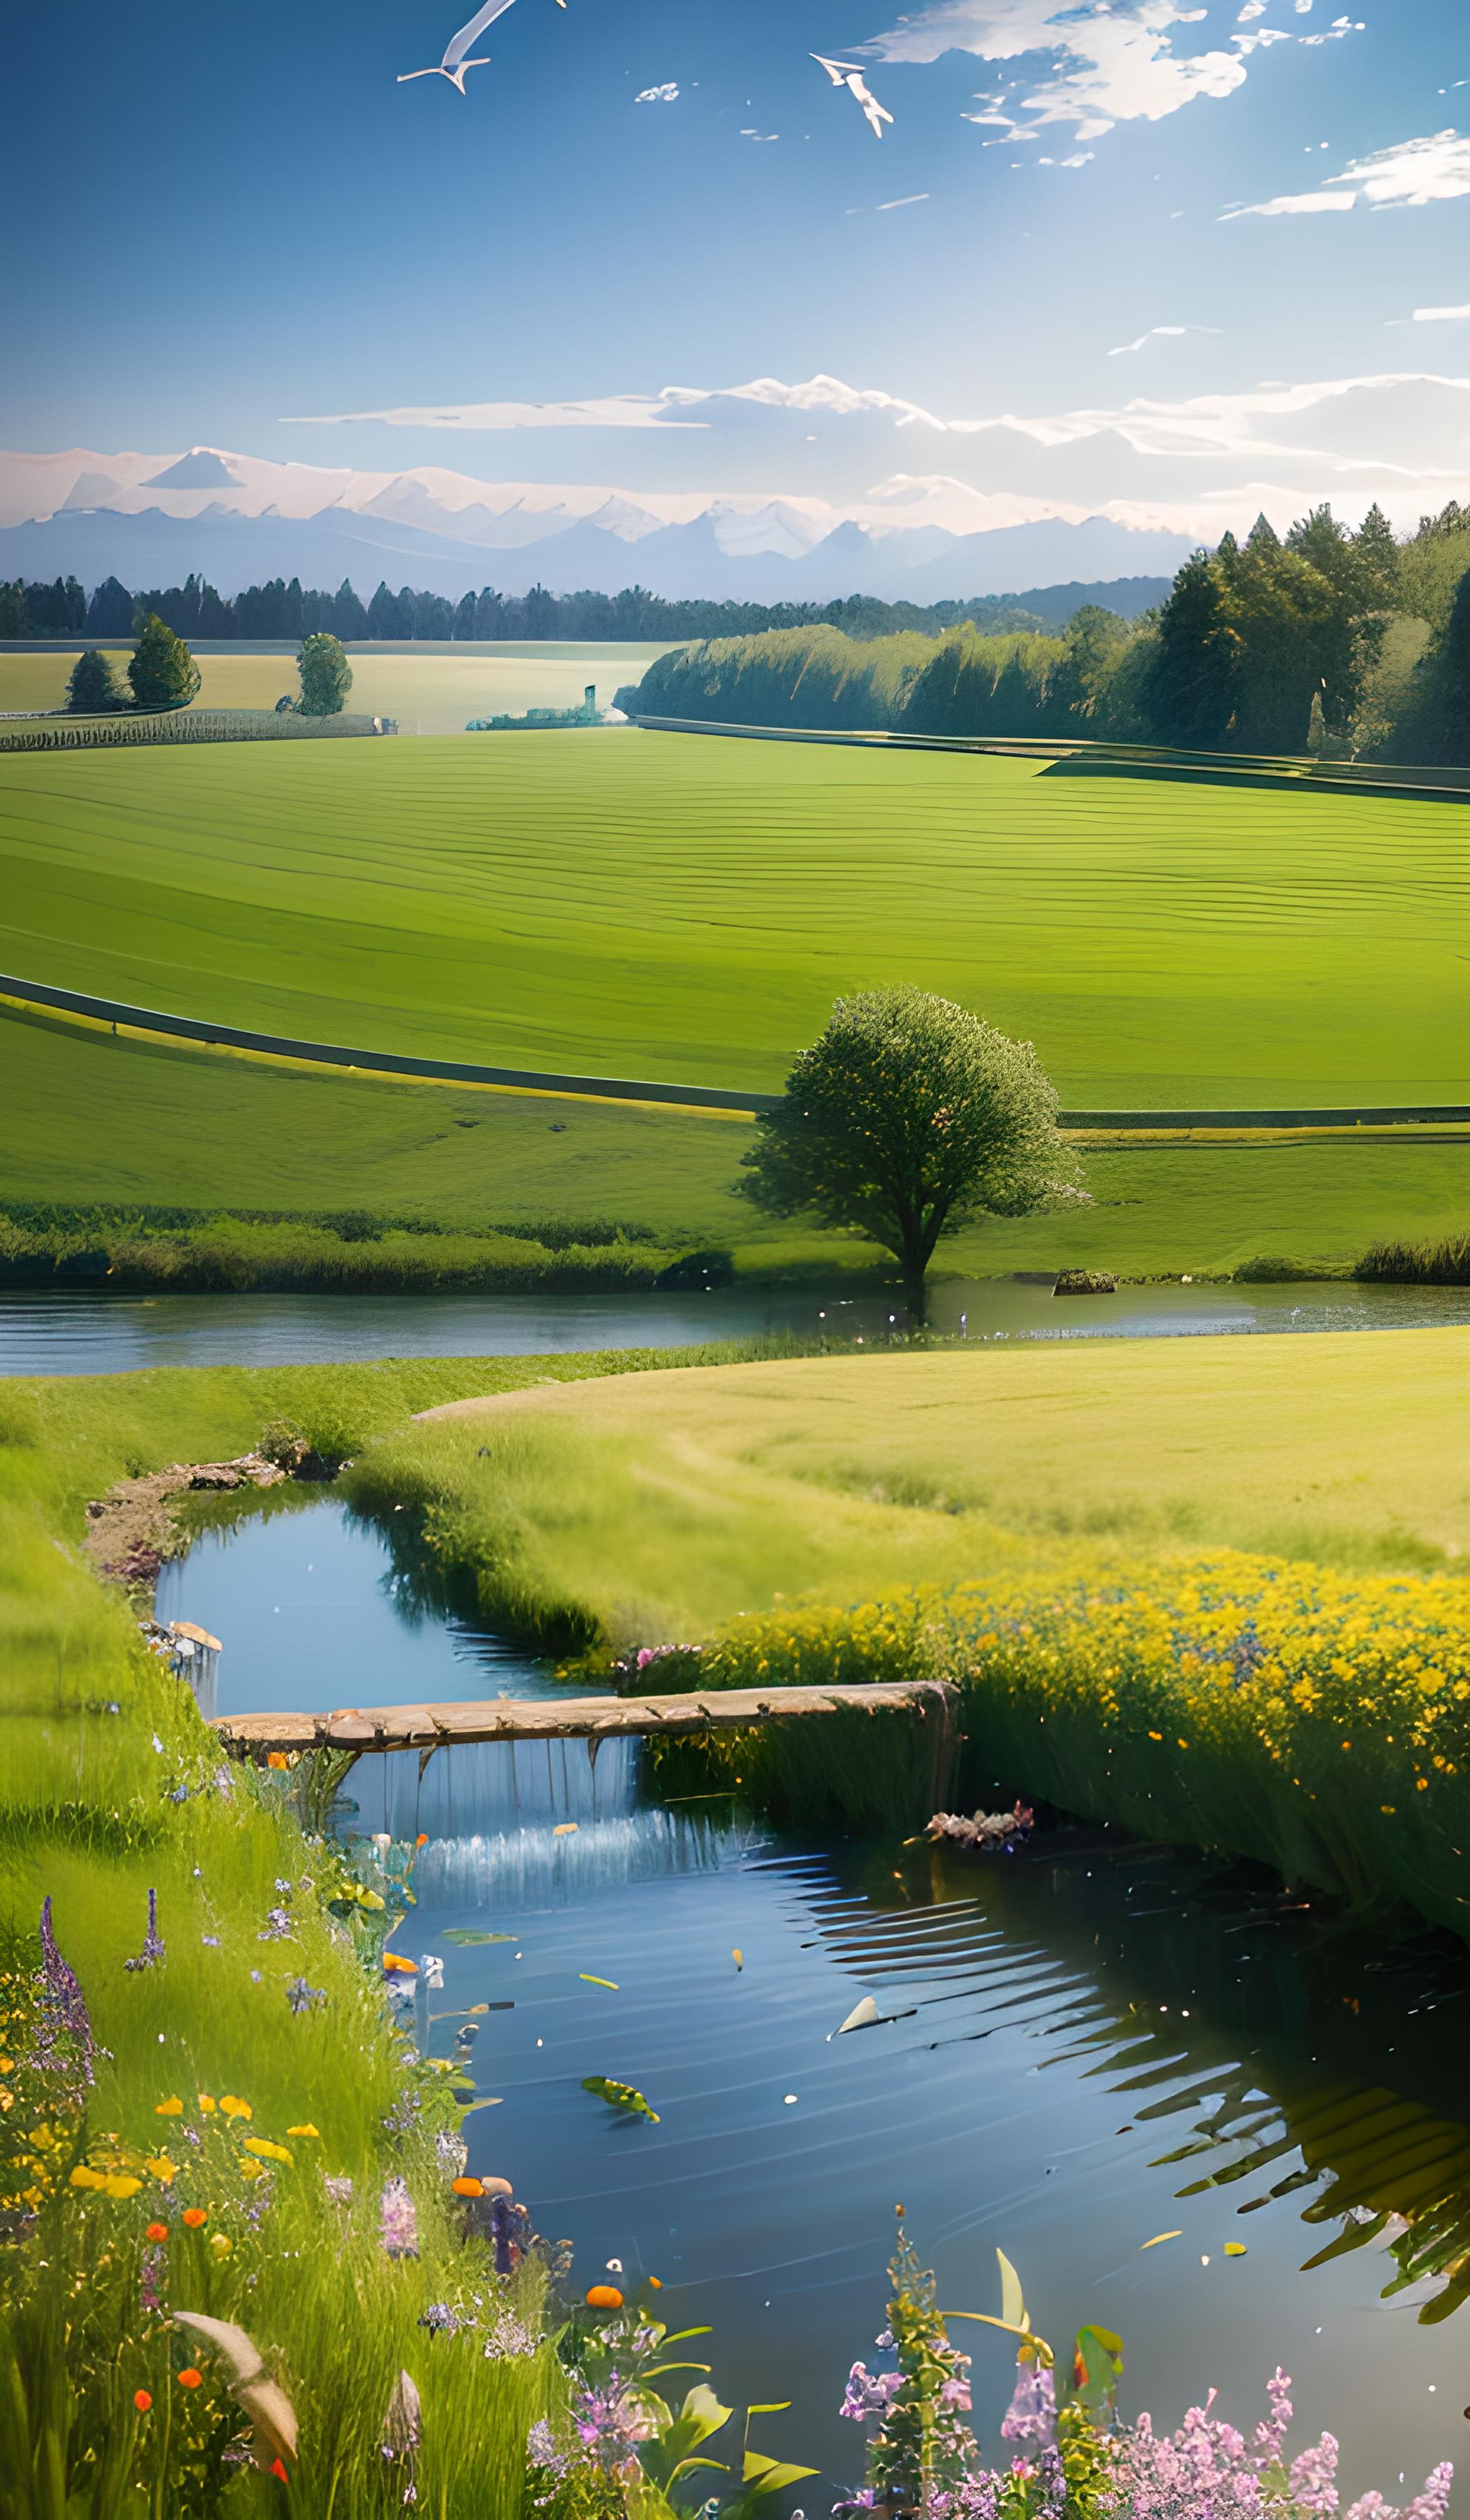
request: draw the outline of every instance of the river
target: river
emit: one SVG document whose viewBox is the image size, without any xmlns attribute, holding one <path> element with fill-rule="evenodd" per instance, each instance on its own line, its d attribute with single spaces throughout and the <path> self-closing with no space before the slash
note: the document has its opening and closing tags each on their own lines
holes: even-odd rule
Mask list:
<svg viewBox="0 0 1470 2520">
<path fill-rule="evenodd" d="M 80 1291 L 0 1295 L 0 1375 L 104 1373 L 164 1366 L 267 1365 L 435 1355 L 546 1354 L 789 1334 L 882 1340 L 900 1321 L 896 1294 L 836 1281 L 811 1285 L 748 1280 L 704 1293 L 296 1296 L 275 1294 L 117 1296 Z M 934 1288 L 933 1326 L 943 1334 L 981 1340 L 1171 1336 L 1426 1328 L 1470 1323 L 1470 1290 L 1340 1282 L 1263 1285 L 1171 1283 L 1124 1286 L 1113 1296 L 1055 1297 L 1049 1282 L 939 1280 Z"/>
<path fill-rule="evenodd" d="M 356 1829 L 430 1834 L 396 1949 L 443 1957 L 444 1993 L 420 2002 L 420 2040 L 444 2055 L 468 2007 L 487 2003 L 473 2060 L 486 2106 L 466 2121 L 474 2170 L 511 2176 L 546 2234 L 575 2239 L 577 2281 L 655 2272 L 674 2324 L 713 2321 L 708 2356 L 726 2400 L 794 2400 L 792 2413 L 761 2420 L 761 2446 L 854 2482 L 860 2440 L 836 2414 L 848 2369 L 883 2325 L 883 2268 L 898 2200 L 947 2307 L 997 2311 L 996 2244 L 1017 2263 L 1043 2334 L 1100 2320 L 1127 2341 L 1124 2404 L 1175 2421 L 1214 2383 L 1232 2421 L 1254 2423 L 1278 2360 L 1295 2378 L 1300 2438 L 1325 2424 L 1342 2439 L 1348 2491 L 1414 2489 L 1434 2459 L 1465 2454 L 1464 2321 L 1418 2323 L 1445 2279 L 1430 2272 L 1387 2302 L 1391 2234 L 1334 2209 L 1330 2187 L 1382 2208 L 1441 2197 L 1450 2223 L 1470 2215 L 1470 2145 L 1462 2071 L 1467 1955 L 1430 1938 L 1401 1948 L 1352 1931 L 1247 1869 L 1076 1827 L 988 1866 L 887 1842 L 780 1836 L 721 1802 L 660 1808 L 641 1796 L 635 1744 L 607 1742 L 593 1765 L 582 1746 L 521 1745 L 362 1761 L 348 1781 Z M 437 1613 L 378 1533 L 320 1493 L 205 1532 L 160 1581 L 160 1615 L 195 1618 L 222 1637 L 220 1710 L 549 1690 L 551 1675 L 513 1644 Z M 991 2449 L 1010 2382 L 1004 2339 L 974 2327 L 976 2424 Z M 633 2083 L 661 2123 L 620 2118 L 580 2087 L 598 2073 Z M 863 1993 L 883 2016 L 874 2028 L 833 2035 Z M 1302 2264 L 1344 2232 L 1365 2243 L 1308 2272 Z"/>
</svg>

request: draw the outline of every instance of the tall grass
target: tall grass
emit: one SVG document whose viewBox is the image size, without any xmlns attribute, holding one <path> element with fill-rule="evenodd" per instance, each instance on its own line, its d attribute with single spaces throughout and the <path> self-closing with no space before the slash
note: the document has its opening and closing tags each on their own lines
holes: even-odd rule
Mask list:
<svg viewBox="0 0 1470 2520">
<path fill-rule="evenodd" d="M 1376 1241 L 1358 1259 L 1354 1274 L 1359 1280 L 1450 1286 L 1470 1285 L 1470 1233 L 1447 1234 L 1440 1239 Z"/>
</svg>

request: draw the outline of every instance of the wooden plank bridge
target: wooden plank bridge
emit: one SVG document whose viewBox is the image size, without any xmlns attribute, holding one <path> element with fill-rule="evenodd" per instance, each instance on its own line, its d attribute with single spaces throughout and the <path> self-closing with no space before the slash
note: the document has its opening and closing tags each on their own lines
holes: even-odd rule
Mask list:
<svg viewBox="0 0 1470 2520">
<path fill-rule="evenodd" d="M 471 1700 L 339 1709 L 331 1712 L 240 1714 L 213 1719 L 213 1728 L 228 1750 L 257 1759 L 317 1749 L 357 1753 L 419 1751 L 497 1741 L 584 1739 L 592 1744 L 611 1737 L 697 1734 L 853 1711 L 876 1714 L 911 1709 L 940 1716 L 942 1736 L 952 1737 L 951 1698 L 942 1682 L 924 1681 L 905 1684 L 737 1690 L 661 1696 Z"/>
</svg>

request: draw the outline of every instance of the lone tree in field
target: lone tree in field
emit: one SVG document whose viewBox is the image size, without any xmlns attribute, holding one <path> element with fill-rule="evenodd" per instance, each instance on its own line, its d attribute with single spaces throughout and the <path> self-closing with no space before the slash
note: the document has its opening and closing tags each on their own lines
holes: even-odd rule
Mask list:
<svg viewBox="0 0 1470 2520">
<path fill-rule="evenodd" d="M 127 705 L 127 697 L 118 686 L 110 657 L 98 649 L 87 649 L 78 655 L 69 680 L 67 695 L 67 709 L 81 713 L 102 713 L 118 710 Z"/>
<path fill-rule="evenodd" d="M 300 713 L 318 718 L 340 713 L 352 683 L 352 670 L 340 640 L 330 632 L 316 632 L 304 637 L 297 659 L 300 686 Z"/>
<path fill-rule="evenodd" d="M 901 1265 L 906 1302 L 915 1321 L 926 1315 L 926 1271 L 941 1236 L 985 1212 L 1017 1216 L 1074 1186 L 1075 1160 L 1057 1134 L 1057 1097 L 1031 1045 L 1011 1040 L 963 1009 L 938 996 L 904 987 L 838 1001 L 824 1035 L 793 1066 L 780 1103 L 760 1117 L 739 1192 L 766 1212 L 783 1217 L 810 1211 L 829 1225 L 858 1229 L 893 1253 Z"/>
<path fill-rule="evenodd" d="M 136 649 L 126 671 L 137 708 L 165 708 L 185 705 L 197 696 L 201 685 L 201 671 L 187 647 L 155 612 L 147 615 L 140 626 Z"/>
</svg>

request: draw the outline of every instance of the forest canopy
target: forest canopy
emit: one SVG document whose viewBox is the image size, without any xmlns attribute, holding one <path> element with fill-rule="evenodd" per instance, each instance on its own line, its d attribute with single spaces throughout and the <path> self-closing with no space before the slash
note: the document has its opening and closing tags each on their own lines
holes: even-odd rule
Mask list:
<svg viewBox="0 0 1470 2520">
<path fill-rule="evenodd" d="M 936 639 L 912 633 L 857 644 L 830 625 L 697 643 L 659 659 L 620 704 L 640 714 L 794 728 L 884 729 L 935 736 L 1066 736 L 1239 752 L 1431 762 L 1470 762 L 1470 514 L 1453 503 L 1401 543 L 1375 504 L 1355 533 L 1320 506 L 1279 537 L 1263 516 L 1243 544 L 1227 533 L 1215 553 L 1199 550 L 1182 565 L 1163 606 L 1133 622 L 1094 605 L 1082 606 L 1062 632 L 990 630 L 966 620 Z"/>
</svg>

